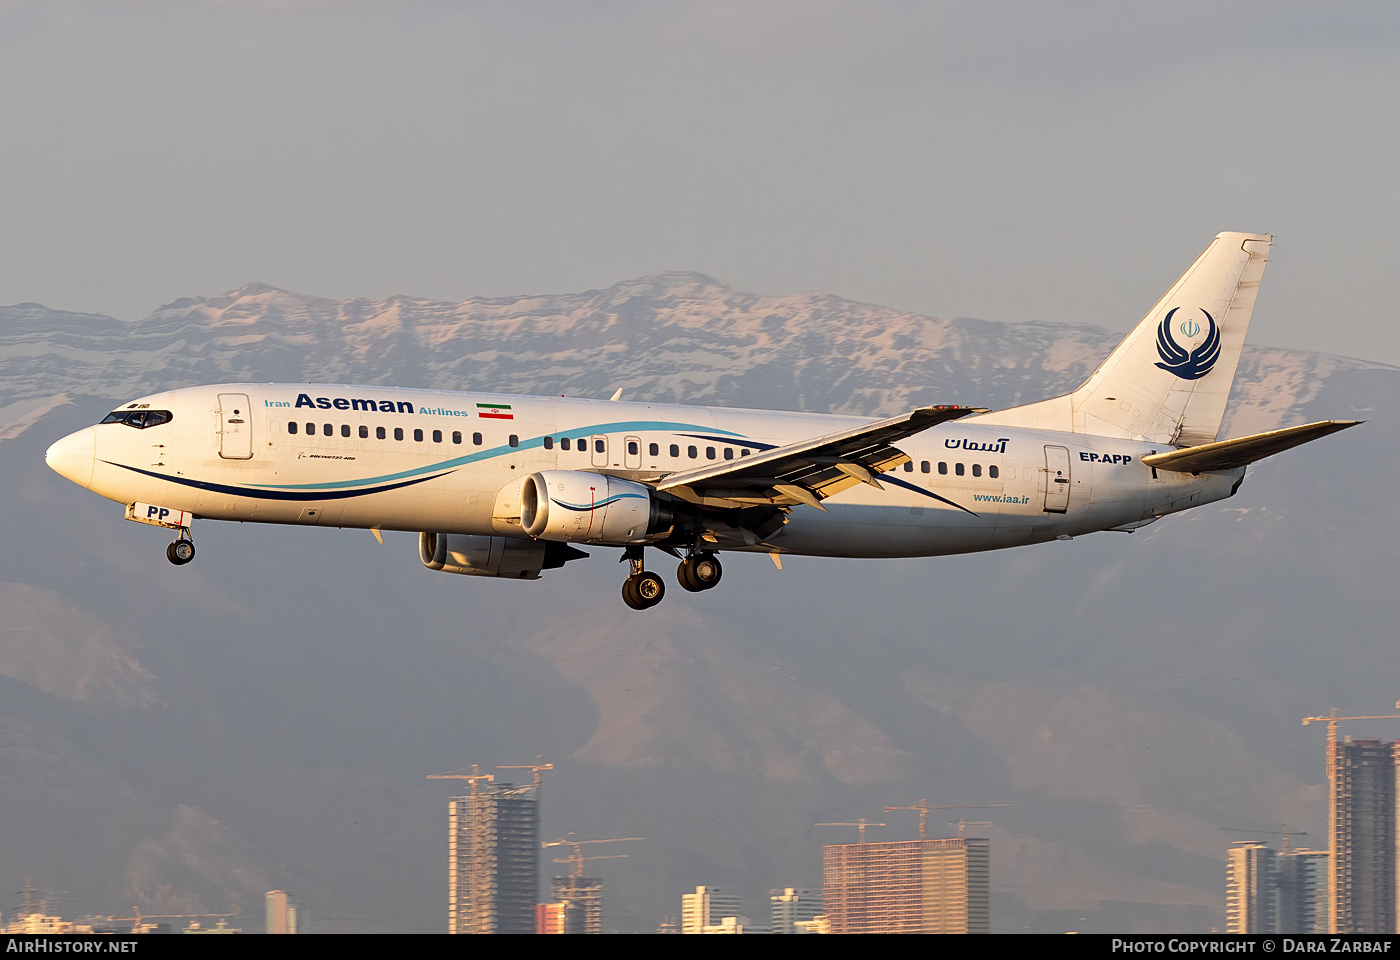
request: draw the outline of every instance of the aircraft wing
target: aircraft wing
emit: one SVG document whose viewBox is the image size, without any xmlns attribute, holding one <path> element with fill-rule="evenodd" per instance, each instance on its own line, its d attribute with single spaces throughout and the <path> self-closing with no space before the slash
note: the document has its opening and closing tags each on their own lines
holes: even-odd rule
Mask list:
<svg viewBox="0 0 1400 960">
<path fill-rule="evenodd" d="M 1333 420 L 1302 425 L 1249 436 L 1148 455 L 1141 458 L 1143 463 L 1154 468 L 1195 474 L 1216 470 L 1225 470 L 1247 465 L 1261 459 L 1332 433 L 1357 425 L 1364 421 L 1337 421 Z"/>
<path fill-rule="evenodd" d="M 945 422 L 985 411 L 981 408 L 951 405 L 920 408 L 900 416 L 793 443 L 739 459 L 671 474 L 655 483 L 656 488 L 705 506 L 739 508 L 763 504 L 789 505 L 801 503 L 825 510 L 820 501 L 862 482 L 880 487 L 875 475 L 905 463 L 909 457 L 889 444 Z"/>
</svg>

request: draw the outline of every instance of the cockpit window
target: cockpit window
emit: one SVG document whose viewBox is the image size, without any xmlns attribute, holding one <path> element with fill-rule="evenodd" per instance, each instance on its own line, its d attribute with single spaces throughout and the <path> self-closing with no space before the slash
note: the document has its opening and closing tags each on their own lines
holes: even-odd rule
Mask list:
<svg viewBox="0 0 1400 960">
<path fill-rule="evenodd" d="M 121 423 L 140 429 L 151 427 L 170 422 L 173 418 L 171 411 L 142 409 L 135 410 L 122 410 L 114 411 L 101 421 L 100 424 Z"/>
</svg>

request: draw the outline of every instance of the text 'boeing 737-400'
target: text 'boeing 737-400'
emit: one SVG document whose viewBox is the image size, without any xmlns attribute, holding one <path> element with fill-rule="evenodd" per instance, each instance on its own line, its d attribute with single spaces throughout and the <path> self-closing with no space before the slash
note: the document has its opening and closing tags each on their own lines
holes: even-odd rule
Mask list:
<svg viewBox="0 0 1400 960">
<path fill-rule="evenodd" d="M 1358 423 L 1328 420 L 1224 441 L 1217 438 L 1272 237 L 1222 232 L 1084 384 L 1068 395 L 999 411 L 955 405 L 925 407 L 883 420 L 801 413 L 326 384 L 228 384 L 177 389 L 136 399 L 48 448 L 46 460 L 57 473 L 124 506 L 127 518 L 176 531 L 166 555 L 176 565 L 193 559 L 192 521 L 210 519 L 418 531 L 421 561 L 432 570 L 526 580 L 586 554 L 573 545 L 621 548 L 632 569 L 621 591 L 629 606 L 643 610 L 661 601 L 666 584 L 643 563 L 648 545 L 680 559 L 676 580 L 688 591 L 706 591 L 720 583 L 722 550 L 853 558 L 923 557 L 1021 546 L 1105 530 L 1131 531 L 1165 515 L 1231 497 L 1254 461 Z"/>
</svg>

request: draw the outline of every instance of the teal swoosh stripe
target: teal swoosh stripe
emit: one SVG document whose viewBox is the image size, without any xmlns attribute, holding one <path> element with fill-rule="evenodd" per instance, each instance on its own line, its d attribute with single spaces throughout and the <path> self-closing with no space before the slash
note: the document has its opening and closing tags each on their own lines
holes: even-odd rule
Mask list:
<svg viewBox="0 0 1400 960">
<path fill-rule="evenodd" d="M 392 474 L 352 480 L 305 484 L 263 485 L 251 489 L 287 490 L 333 490 L 398 481 L 447 470 L 504 455 L 511 451 L 542 448 L 544 435 L 522 439 L 518 447 L 500 446 L 484 449 L 471 454 Z M 554 436 L 584 432 L 588 434 L 653 431 L 708 430 L 738 438 L 742 435 L 730 431 L 690 424 L 656 421 L 626 421 L 568 428 L 549 435 Z"/>
<path fill-rule="evenodd" d="M 635 499 L 644 500 L 648 499 L 640 494 L 618 494 L 596 503 L 586 504 L 575 504 L 555 498 L 550 498 L 550 501 L 564 508 L 578 512 L 591 512 L 624 499 Z"/>
</svg>

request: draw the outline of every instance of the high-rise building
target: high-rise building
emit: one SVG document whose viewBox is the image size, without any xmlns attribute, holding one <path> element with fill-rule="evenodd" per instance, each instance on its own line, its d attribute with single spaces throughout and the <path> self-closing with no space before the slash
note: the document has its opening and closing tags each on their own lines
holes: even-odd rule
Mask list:
<svg viewBox="0 0 1400 960">
<path fill-rule="evenodd" d="M 603 886 L 601 878 L 569 877 L 553 877 L 551 884 L 551 901 L 568 901 L 578 905 L 583 910 L 582 933 L 597 936 L 603 932 Z"/>
<path fill-rule="evenodd" d="M 278 890 L 268 892 L 265 897 L 266 934 L 297 934 L 296 906 L 290 902 L 287 891 Z"/>
<path fill-rule="evenodd" d="M 1238 841 L 1229 850 L 1227 865 L 1226 918 L 1226 932 L 1235 934 L 1277 933 L 1275 910 L 1275 852 L 1264 843 L 1255 841 Z"/>
<path fill-rule="evenodd" d="M 771 918 L 771 931 L 775 934 L 797 934 L 795 923 L 812 920 L 822 912 L 822 901 L 815 891 L 804 889 L 785 888 L 770 890 Z"/>
<path fill-rule="evenodd" d="M 1276 932 L 1286 934 L 1325 934 L 1328 930 L 1328 851 L 1303 848 L 1279 853 L 1275 860 L 1275 875 L 1277 890 L 1277 923 Z"/>
<path fill-rule="evenodd" d="M 584 923 L 585 913 L 583 905 L 567 900 L 557 902 L 537 904 L 536 909 L 536 933 L 545 935 L 560 934 L 585 934 Z"/>
<path fill-rule="evenodd" d="M 831 845 L 824 847 L 824 907 L 832 933 L 989 933 L 990 842 L 982 838 L 954 838 L 950 839 Z"/>
<path fill-rule="evenodd" d="M 682 894 L 681 934 L 702 934 L 705 927 L 721 925 L 724 917 L 737 917 L 742 915 L 740 898 L 736 895 L 726 893 L 719 888 L 711 886 L 697 886 L 694 894 Z"/>
<path fill-rule="evenodd" d="M 535 931 L 539 856 L 539 813 L 536 787 L 504 783 L 475 785 L 472 795 L 451 799 L 449 811 L 449 933 L 527 934 Z"/>
<path fill-rule="evenodd" d="M 1376 740 L 1347 740 L 1329 740 L 1328 753 L 1330 855 L 1329 861 L 1329 932 L 1345 934 L 1396 933 L 1396 779 L 1395 746 Z"/>
</svg>

